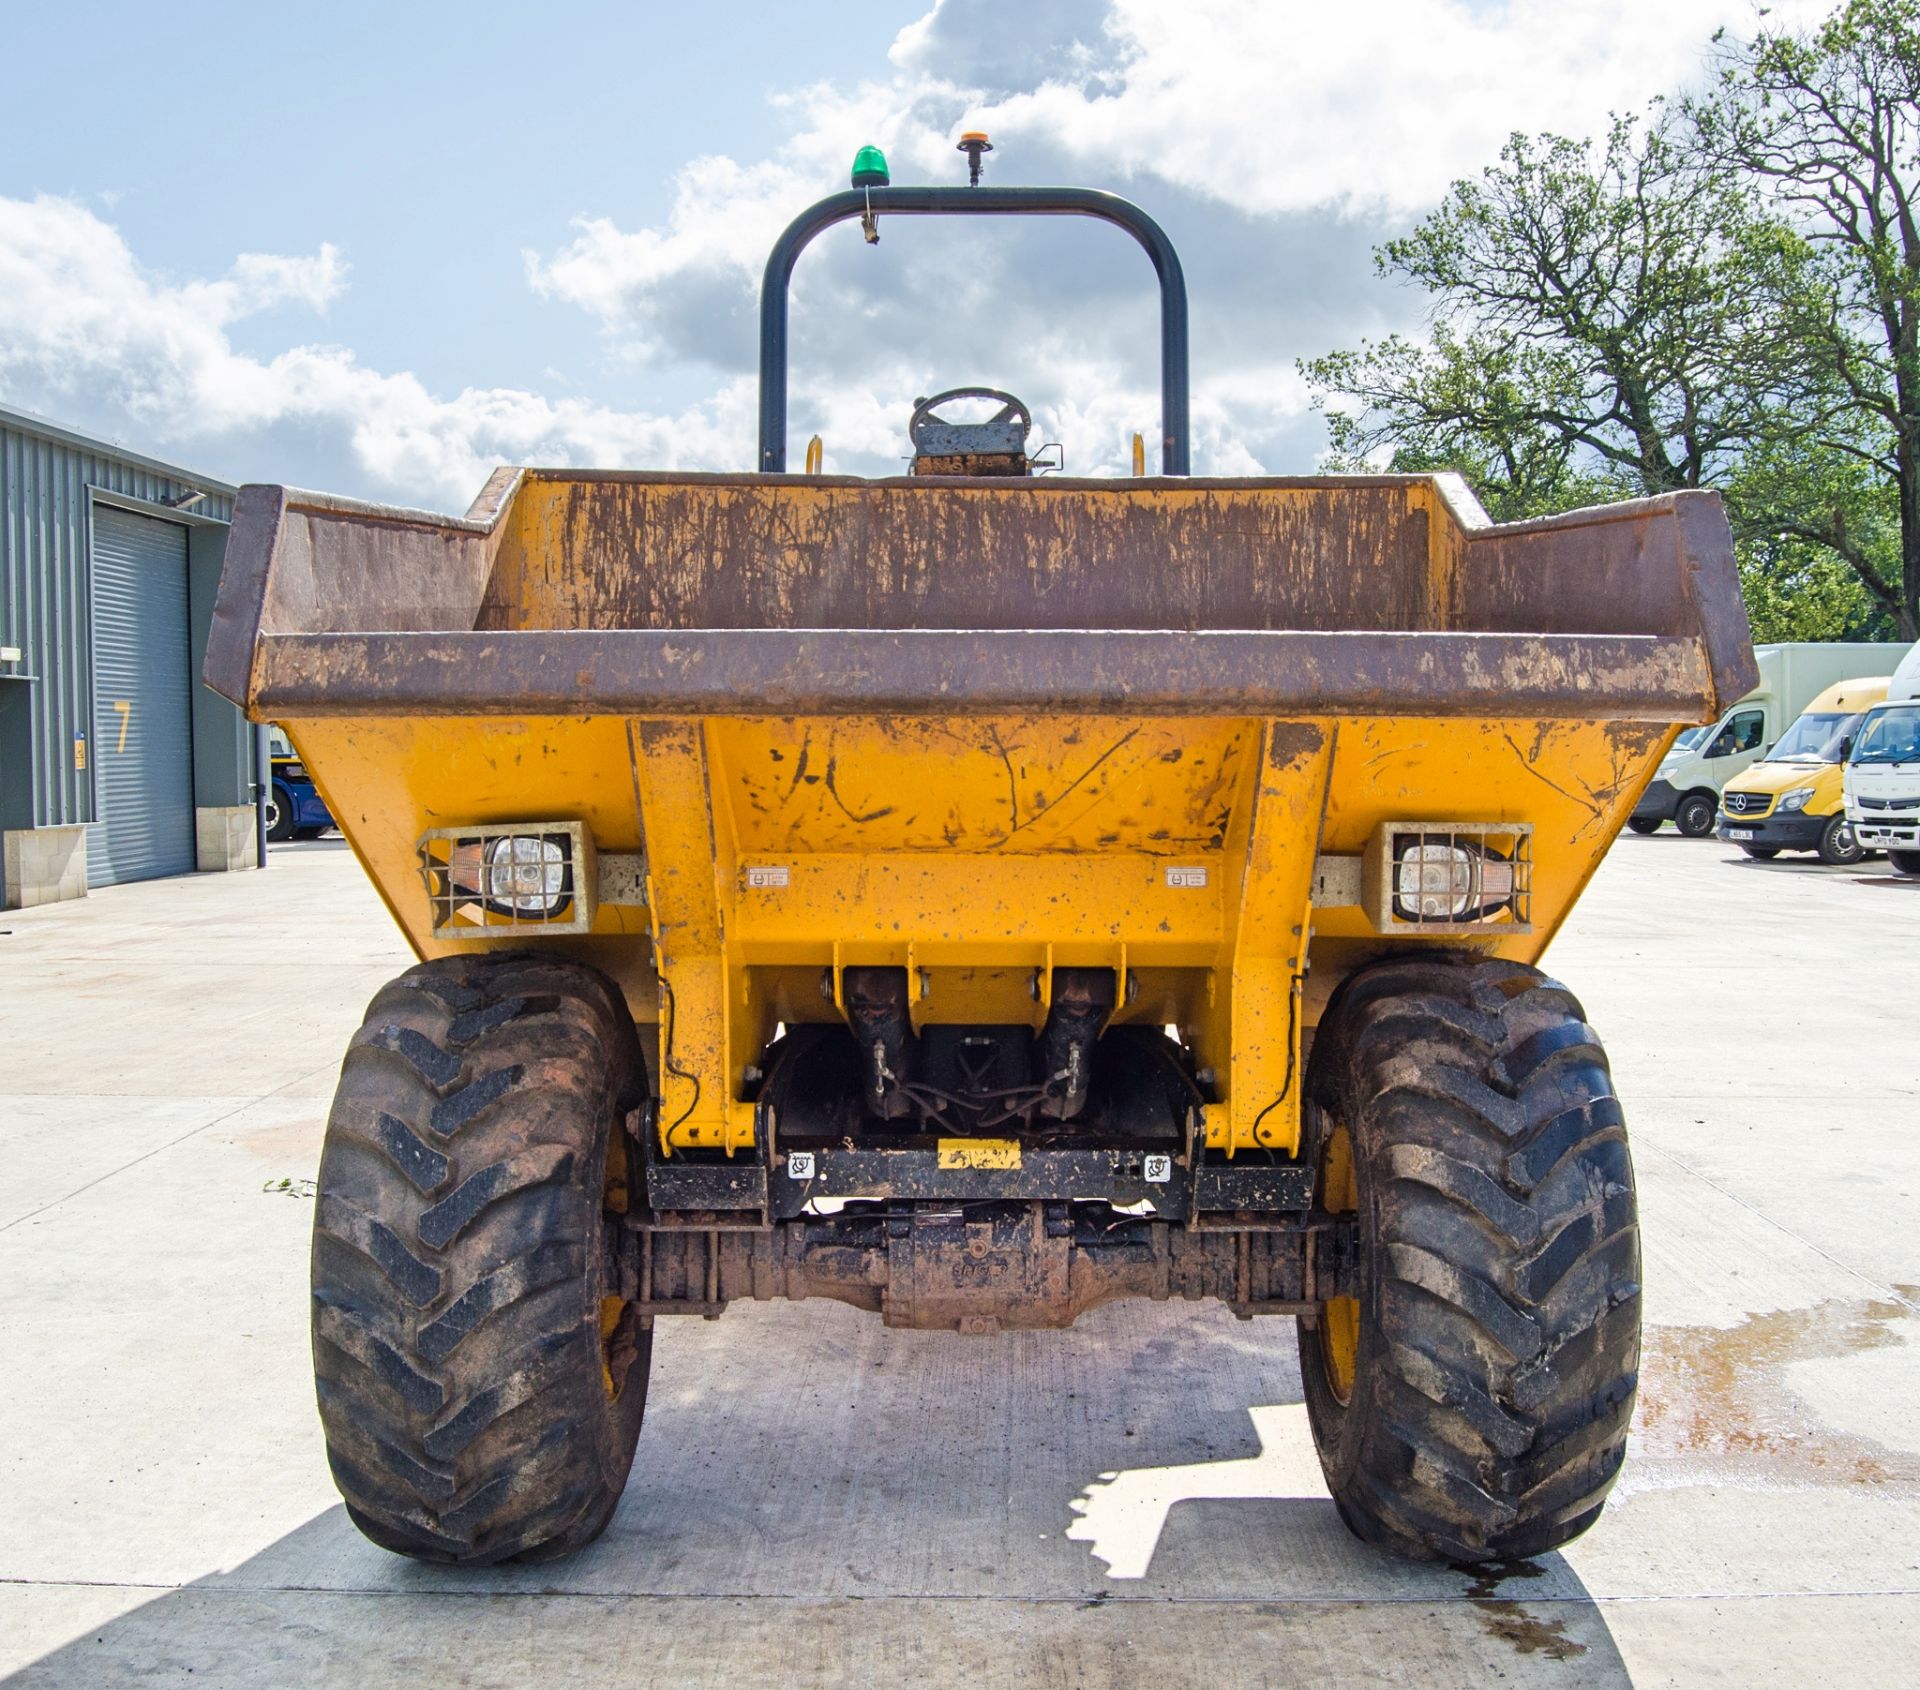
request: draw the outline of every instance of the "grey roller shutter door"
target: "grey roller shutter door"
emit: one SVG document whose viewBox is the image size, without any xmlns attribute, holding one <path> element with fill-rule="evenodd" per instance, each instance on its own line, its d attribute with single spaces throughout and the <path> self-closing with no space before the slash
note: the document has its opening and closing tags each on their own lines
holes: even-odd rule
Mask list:
<svg viewBox="0 0 1920 1690">
<path fill-rule="evenodd" d="M 94 887 L 189 872 L 196 868 L 192 774 L 187 539 L 185 527 L 96 504 L 92 514 L 92 608 L 94 704 L 91 746 L 97 818 L 88 835 L 89 884 Z"/>
</svg>

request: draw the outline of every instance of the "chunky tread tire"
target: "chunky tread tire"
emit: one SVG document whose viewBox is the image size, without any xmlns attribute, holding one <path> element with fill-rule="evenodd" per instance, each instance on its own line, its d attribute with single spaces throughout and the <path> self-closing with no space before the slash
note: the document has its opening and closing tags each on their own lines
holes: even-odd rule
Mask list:
<svg viewBox="0 0 1920 1690">
<path fill-rule="evenodd" d="M 1602 1049 L 1572 994 L 1528 966 L 1445 955 L 1373 965 L 1349 978 L 1330 1005 L 1313 1052 L 1308 1088 L 1322 1119 L 1346 1125 L 1352 1140 L 1360 1229 L 1360 1323 L 1353 1382 L 1346 1402 L 1337 1394 L 1319 1327 L 1301 1325 L 1306 1404 L 1327 1480 L 1342 1517 L 1359 1538 L 1411 1558 L 1464 1563 L 1539 1555 L 1591 1525 L 1621 1464 L 1635 1395 L 1640 1341 L 1639 1251 L 1634 1188 L 1623 1119 Z"/>
<path fill-rule="evenodd" d="M 352 1519 L 376 1544 L 427 1561 L 477 1563 L 568 1554 L 604 1529 L 627 1479 L 644 1404 L 650 1340 L 629 1311 L 616 1331 L 613 1351 L 625 1364 L 619 1394 L 609 1398 L 600 1299 L 612 1290 L 610 1248 L 618 1228 L 604 1212 L 608 1146 L 645 1090 L 645 1072 L 632 1020 L 616 987 L 591 967 L 535 954 L 496 953 L 426 962 L 379 991 L 346 1054 L 322 1153 L 312 1259 L 313 1363 L 330 1464 Z"/>
<path fill-rule="evenodd" d="M 1897 873 L 1909 876 L 1920 876 L 1920 851 L 1896 850 L 1887 853 L 1891 866 Z"/>
</svg>

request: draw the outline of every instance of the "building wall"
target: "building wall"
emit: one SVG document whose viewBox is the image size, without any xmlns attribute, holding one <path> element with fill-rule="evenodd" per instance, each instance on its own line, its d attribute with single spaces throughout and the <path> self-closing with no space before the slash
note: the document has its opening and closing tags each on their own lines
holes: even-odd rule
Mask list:
<svg viewBox="0 0 1920 1690">
<path fill-rule="evenodd" d="M 0 647 L 19 647 L 19 661 L 0 664 L 0 831 L 79 827 L 96 820 L 93 749 L 102 730 L 93 720 L 90 578 L 92 513 L 104 501 L 182 524 L 188 529 L 190 616 L 193 675 L 192 732 L 194 803 L 203 808 L 228 808 L 252 803 L 252 730 L 232 707 L 197 682 L 213 599 L 222 563 L 234 488 L 0 408 Z M 194 492 L 204 495 L 189 507 L 175 507 L 174 501 Z M 85 767 L 77 766 L 76 741 L 85 737 Z"/>
</svg>

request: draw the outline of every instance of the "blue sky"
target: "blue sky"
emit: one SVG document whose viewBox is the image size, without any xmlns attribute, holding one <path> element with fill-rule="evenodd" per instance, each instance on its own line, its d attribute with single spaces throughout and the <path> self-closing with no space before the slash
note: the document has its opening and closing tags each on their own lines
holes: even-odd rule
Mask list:
<svg viewBox="0 0 1920 1690">
<path fill-rule="evenodd" d="M 0 399 L 236 479 L 283 480 L 441 508 L 460 508 L 494 460 L 727 468 L 751 464 L 752 305 L 765 244 L 794 210 L 837 186 L 862 140 L 886 145 L 898 180 L 959 180 L 958 129 L 982 123 L 995 133 L 994 181 L 1077 180 L 1130 194 L 1159 216 L 1182 246 L 1194 300 L 1197 469 L 1308 471 L 1322 442 L 1293 360 L 1420 320 L 1421 301 L 1373 279 L 1367 253 L 1521 127 L 1582 132 L 1699 72 L 1712 27 L 1752 15 L 1735 0 L 1354 0 L 1339 10 L 1266 0 L 822 0 L 806 8 L 707 1 L 702 5 L 0 6 L 8 95 L 0 114 Z M 1023 393 L 1077 470 L 1119 467 L 1131 429 L 1157 430 L 1152 276 L 1122 236 L 1095 227 L 898 225 L 872 250 L 848 227 L 805 260 L 795 293 L 794 434 L 823 430 L 832 468 L 881 474 L 896 466 L 914 394 L 982 379 Z"/>
<path fill-rule="evenodd" d="M 0 189 L 70 195 L 109 217 L 145 263 L 180 276 L 219 272 L 236 252 L 301 253 L 330 240 L 350 258 L 353 285 L 329 307 L 325 330 L 379 367 L 410 367 L 437 388 L 477 381 L 552 385 L 546 367 L 592 366 L 598 338 L 593 321 L 573 311 L 530 312 L 521 249 L 553 246 L 575 213 L 607 214 L 632 225 L 658 222 L 670 210 L 673 172 L 700 153 L 776 151 L 786 122 L 772 101 L 784 91 L 858 68 L 849 44 L 867 42 L 866 66 L 924 5 L 835 3 L 831 25 L 807 9 L 709 0 L 691 6 L 324 4 L 92 7 L 97 28 L 80 26 L 81 7 L 5 6 L 6 57 L 49 74 L 8 78 Z M 312 329 L 292 312 L 255 319 L 240 339 L 261 349 Z"/>
</svg>

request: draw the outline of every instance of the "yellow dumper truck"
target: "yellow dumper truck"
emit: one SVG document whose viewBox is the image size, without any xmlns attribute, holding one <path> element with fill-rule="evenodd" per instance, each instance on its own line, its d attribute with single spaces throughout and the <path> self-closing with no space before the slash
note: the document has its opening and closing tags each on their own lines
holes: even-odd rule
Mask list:
<svg viewBox="0 0 1920 1690">
<path fill-rule="evenodd" d="M 891 187 L 869 180 L 804 212 L 773 251 L 763 300 L 760 452 L 750 474 L 501 470 L 463 520 L 259 485 L 241 494 L 206 667 L 211 686 L 287 732 L 419 961 L 377 994 L 345 1056 L 319 1177 L 311 1300 L 317 1391 L 333 1471 L 355 1521 L 380 1545 L 432 1561 L 481 1562 L 565 1554 L 601 1531 L 628 1481 L 658 1321 L 751 1300 L 835 1297 L 899 1326 L 973 1334 L 1061 1326 L 1111 1298 L 1204 1300 L 1297 1322 L 1307 1404 L 1333 1498 L 1358 1535 L 1403 1555 L 1464 1561 L 1541 1553 L 1592 1522 L 1620 1464 L 1637 1378 L 1641 1290 L 1633 1173 L 1607 1059 L 1574 994 L 1535 966 L 1682 725 L 1711 721 L 1756 678 L 1719 500 L 1692 492 L 1498 527 L 1449 476 L 1199 478 L 1188 475 L 1186 293 L 1173 247 L 1138 207 L 1087 189 Z M 1035 213 L 1100 218 L 1141 243 L 1162 285 L 1162 473 L 1099 480 L 1035 475 L 1026 409 L 1009 395 L 923 401 L 912 420 L 913 474 L 880 480 L 788 472 L 785 432 L 787 278 L 813 236 L 849 220 Z"/>
</svg>

